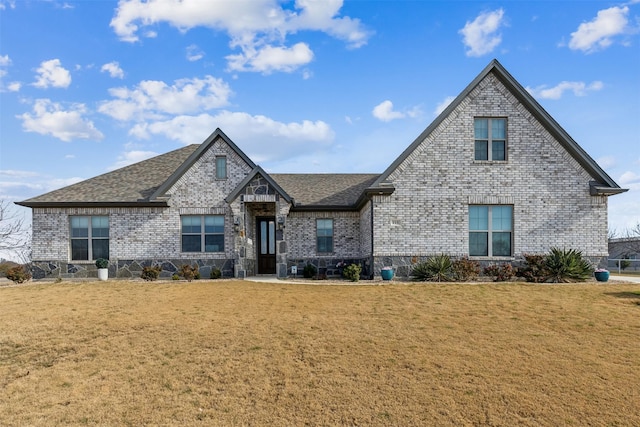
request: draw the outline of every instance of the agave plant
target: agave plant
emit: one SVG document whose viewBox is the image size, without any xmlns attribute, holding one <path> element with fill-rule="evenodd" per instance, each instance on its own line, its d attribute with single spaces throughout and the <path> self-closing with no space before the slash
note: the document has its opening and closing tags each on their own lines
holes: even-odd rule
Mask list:
<svg viewBox="0 0 640 427">
<path fill-rule="evenodd" d="M 442 254 L 440 255 L 432 256 L 425 261 L 417 264 L 413 268 L 411 274 L 414 281 L 436 281 L 440 282 L 445 281 L 453 281 L 453 272 L 451 259 L 448 255 Z"/>
<path fill-rule="evenodd" d="M 559 283 L 578 282 L 587 280 L 593 274 L 593 269 L 589 262 L 582 257 L 582 252 L 574 249 L 564 250 L 556 248 L 552 248 L 550 254 L 546 255 L 545 266 L 548 271 L 549 276 L 547 280 L 549 282 Z"/>
</svg>

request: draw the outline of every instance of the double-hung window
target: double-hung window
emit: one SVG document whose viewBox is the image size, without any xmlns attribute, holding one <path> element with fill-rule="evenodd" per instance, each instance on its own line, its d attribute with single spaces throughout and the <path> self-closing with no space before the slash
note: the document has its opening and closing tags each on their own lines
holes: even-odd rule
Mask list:
<svg viewBox="0 0 640 427">
<path fill-rule="evenodd" d="M 469 256 L 508 257 L 512 256 L 513 206 L 491 205 L 487 206 L 471 205 L 469 208 Z"/>
<path fill-rule="evenodd" d="M 317 219 L 316 224 L 317 248 L 317 253 L 329 253 L 333 252 L 333 219 Z"/>
<path fill-rule="evenodd" d="M 227 166 L 226 157 L 222 156 L 219 156 L 215 158 L 215 167 L 216 179 L 226 179 L 227 177 Z"/>
<path fill-rule="evenodd" d="M 86 261 L 102 258 L 109 259 L 109 216 L 70 216 L 71 255 L 71 260 Z"/>
<path fill-rule="evenodd" d="M 475 160 L 480 161 L 486 160 L 499 161 L 506 161 L 506 118 L 477 118 L 474 120 L 475 152 Z"/>
<path fill-rule="evenodd" d="M 181 244 L 182 252 L 224 252 L 224 215 L 186 215 L 181 217 L 181 231 L 182 239 Z"/>
</svg>

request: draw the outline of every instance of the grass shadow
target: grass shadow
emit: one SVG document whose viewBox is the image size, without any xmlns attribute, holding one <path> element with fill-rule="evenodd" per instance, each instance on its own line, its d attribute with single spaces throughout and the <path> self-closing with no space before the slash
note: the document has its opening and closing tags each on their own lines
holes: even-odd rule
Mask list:
<svg viewBox="0 0 640 427">
<path fill-rule="evenodd" d="M 624 299 L 636 299 L 640 300 L 640 291 L 634 291 L 636 292 L 629 291 L 627 292 L 608 292 L 604 294 L 606 295 Z"/>
</svg>

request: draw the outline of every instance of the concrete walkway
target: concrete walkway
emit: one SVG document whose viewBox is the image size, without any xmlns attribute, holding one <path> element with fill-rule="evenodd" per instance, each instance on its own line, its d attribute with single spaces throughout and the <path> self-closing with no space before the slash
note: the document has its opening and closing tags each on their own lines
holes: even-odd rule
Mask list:
<svg viewBox="0 0 640 427">
<path fill-rule="evenodd" d="M 620 275 L 615 275 L 611 274 L 610 276 L 610 280 L 623 281 L 640 284 L 640 276 Z"/>
</svg>

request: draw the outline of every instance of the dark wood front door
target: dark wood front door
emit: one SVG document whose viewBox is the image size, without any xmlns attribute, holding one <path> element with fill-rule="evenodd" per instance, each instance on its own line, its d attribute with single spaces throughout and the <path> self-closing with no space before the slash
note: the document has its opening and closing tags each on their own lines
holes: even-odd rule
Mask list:
<svg viewBox="0 0 640 427">
<path fill-rule="evenodd" d="M 275 217 L 258 217 L 256 222 L 257 224 L 257 274 L 276 274 L 276 226 Z"/>
</svg>

